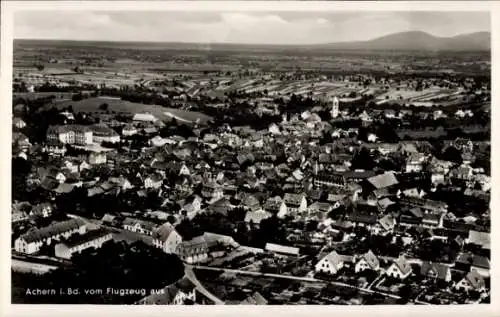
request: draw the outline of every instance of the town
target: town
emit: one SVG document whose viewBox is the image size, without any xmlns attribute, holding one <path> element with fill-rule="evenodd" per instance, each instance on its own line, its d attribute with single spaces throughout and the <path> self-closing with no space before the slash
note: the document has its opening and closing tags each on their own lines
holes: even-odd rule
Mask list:
<svg viewBox="0 0 500 317">
<path fill-rule="evenodd" d="M 70 42 L 53 43 L 16 41 L 14 53 L 12 160 L 12 297 L 14 303 L 131 304 L 141 305 L 194 304 L 240 305 L 325 304 L 359 305 L 380 304 L 445 304 L 490 303 L 490 143 L 491 99 L 488 57 L 455 53 L 434 56 L 418 55 L 342 52 L 329 59 L 324 54 L 260 51 L 239 52 L 210 50 L 210 64 L 201 59 L 207 50 L 195 48 L 171 51 L 157 48 L 141 51 L 133 47 L 80 46 Z M 59 294 L 32 297 L 24 289 L 102 289 L 98 296 Z M 125 294 L 121 289 L 164 290 L 160 292 Z"/>
</svg>

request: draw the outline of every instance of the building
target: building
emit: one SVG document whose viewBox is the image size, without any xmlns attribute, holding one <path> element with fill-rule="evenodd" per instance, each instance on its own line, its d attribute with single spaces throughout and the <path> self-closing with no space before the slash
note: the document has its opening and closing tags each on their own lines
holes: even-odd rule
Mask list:
<svg viewBox="0 0 500 317">
<path fill-rule="evenodd" d="M 60 258 L 67 259 L 71 259 L 72 255 L 80 252 L 84 250 L 89 248 L 93 248 L 97 249 L 101 247 L 105 242 L 112 240 L 112 234 L 104 229 L 99 229 L 95 230 L 89 231 L 82 235 L 79 234 L 71 236 L 70 238 L 65 241 L 60 243 L 55 246 L 55 256 Z"/>
<path fill-rule="evenodd" d="M 380 267 L 380 264 L 378 259 L 375 255 L 370 249 L 368 252 L 362 255 L 355 265 L 355 272 L 357 273 L 365 270 L 369 270 L 378 271 Z"/>
<path fill-rule="evenodd" d="M 182 237 L 178 234 L 173 225 L 167 222 L 162 225 L 155 230 L 153 234 L 153 245 L 158 248 L 160 248 L 166 253 L 175 253 L 179 244 L 182 242 Z"/>
<path fill-rule="evenodd" d="M 47 142 L 60 142 L 64 144 L 68 144 L 85 145 L 92 144 L 93 140 L 93 135 L 92 131 L 89 127 L 81 125 L 62 125 L 58 126 L 50 126 L 47 130 Z"/>
<path fill-rule="evenodd" d="M 204 236 L 199 236 L 190 240 L 181 242 L 177 248 L 176 253 L 180 258 L 183 261 L 189 264 L 202 263 L 208 260 L 208 245 L 206 240 Z"/>
<path fill-rule="evenodd" d="M 13 118 L 13 123 L 14 127 L 19 128 L 17 129 L 22 129 L 26 127 L 26 123 L 20 118 L 16 117 Z"/>
<path fill-rule="evenodd" d="M 337 118 L 339 114 L 339 100 L 336 96 L 332 98 L 332 107 L 330 113 L 330 114 L 333 119 Z"/>
<path fill-rule="evenodd" d="M 420 275 L 433 279 L 441 280 L 447 282 L 451 281 L 451 272 L 449 267 L 448 266 L 437 263 L 423 262 L 421 266 Z"/>
<path fill-rule="evenodd" d="M 304 194 L 299 194 L 287 193 L 284 195 L 283 202 L 285 203 L 287 211 L 290 214 L 302 214 L 307 211 L 307 202 L 306 198 Z"/>
<path fill-rule="evenodd" d="M 43 245 L 51 245 L 53 240 L 58 240 L 63 237 L 68 239 L 72 234 L 77 233 L 84 234 L 86 231 L 86 227 L 83 221 L 79 219 L 72 219 L 66 221 L 55 223 L 39 229 L 32 229 L 25 233 L 15 240 L 14 247 L 17 252 L 31 254 L 38 252 Z"/>
<path fill-rule="evenodd" d="M 204 198 L 211 199 L 215 200 L 223 197 L 223 190 L 222 186 L 212 182 L 205 184 L 204 185 L 201 193 Z"/>
<path fill-rule="evenodd" d="M 268 212 L 281 218 L 283 218 L 287 213 L 287 207 L 283 200 L 278 196 L 274 197 L 272 197 L 266 200 L 263 209 Z"/>
<path fill-rule="evenodd" d="M 152 236 L 154 231 L 157 227 L 155 223 L 139 219 L 137 219 L 129 217 L 125 218 L 122 224 L 123 228 L 130 231 L 147 235 Z"/>
<path fill-rule="evenodd" d="M 106 153 L 102 152 L 91 152 L 88 157 L 88 161 L 90 165 L 95 165 L 104 164 L 107 162 L 107 158 Z"/>
<path fill-rule="evenodd" d="M 423 168 L 423 164 L 424 164 L 426 158 L 424 154 L 420 153 L 413 153 L 408 159 L 406 163 L 406 169 L 405 167 L 406 173 L 418 172 L 421 172 Z"/>
<path fill-rule="evenodd" d="M 268 303 L 268 302 L 259 292 L 255 292 L 249 296 L 244 300 L 241 303 L 240 301 L 240 305 L 267 305 Z"/>
<path fill-rule="evenodd" d="M 472 291 L 484 292 L 486 289 L 486 287 L 484 279 L 480 274 L 475 271 L 471 271 L 461 280 L 455 285 L 455 289 L 467 292 Z"/>
<path fill-rule="evenodd" d="M 137 302 L 136 305 L 183 305 L 188 303 L 188 300 L 192 305 L 196 300 L 196 287 L 187 277 L 183 277 L 178 281 L 166 287 L 159 292 L 155 292 Z"/>
<path fill-rule="evenodd" d="M 146 189 L 150 188 L 157 189 L 161 187 L 163 183 L 163 178 L 161 175 L 161 174 L 156 173 L 147 177 L 144 181 L 144 186 Z"/>
<path fill-rule="evenodd" d="M 138 113 L 134 115 L 133 120 L 133 121 L 140 122 L 154 123 L 155 122 L 158 120 L 155 116 L 149 113 Z"/>
<path fill-rule="evenodd" d="M 120 141 L 120 137 L 118 133 L 112 129 L 105 125 L 101 124 L 97 124 L 92 126 L 91 125 L 92 135 L 92 139 L 94 143 L 100 143 L 104 142 L 113 143 L 119 143 Z"/>
<path fill-rule="evenodd" d="M 386 275 L 403 280 L 410 276 L 412 272 L 412 268 L 408 261 L 407 261 L 405 257 L 401 256 L 397 258 L 399 259 L 394 260 L 392 264 L 390 266 L 386 271 Z"/>
<path fill-rule="evenodd" d="M 130 136 L 134 135 L 138 133 L 138 129 L 134 126 L 130 124 L 128 124 L 124 126 L 122 130 L 122 135 L 125 136 Z"/>
<path fill-rule="evenodd" d="M 264 250 L 269 252 L 280 255 L 291 256 L 299 256 L 300 250 L 299 248 L 287 246 L 280 245 L 272 243 L 266 243 Z"/>
<path fill-rule="evenodd" d="M 320 260 L 315 266 L 315 272 L 320 273 L 324 273 L 332 275 L 336 274 L 336 273 L 344 267 L 345 262 L 346 258 L 335 251 L 332 251 Z"/>
</svg>

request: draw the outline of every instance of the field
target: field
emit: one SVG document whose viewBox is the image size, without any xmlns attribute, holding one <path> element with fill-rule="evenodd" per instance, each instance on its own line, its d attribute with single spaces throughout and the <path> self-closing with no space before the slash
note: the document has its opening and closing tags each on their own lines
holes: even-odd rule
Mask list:
<svg viewBox="0 0 500 317">
<path fill-rule="evenodd" d="M 72 106 L 74 112 L 99 113 L 105 113 L 106 111 L 99 109 L 100 105 L 104 103 L 108 104 L 108 111 L 112 113 L 121 114 L 127 114 L 132 115 L 138 113 L 143 113 L 147 112 L 152 114 L 158 118 L 159 120 L 168 121 L 172 120 L 172 115 L 178 118 L 178 120 L 186 122 L 194 122 L 199 119 L 202 124 L 212 119 L 210 117 L 200 113 L 171 108 L 162 107 L 157 105 L 148 105 L 130 102 L 115 98 L 96 97 L 94 98 L 90 98 L 79 101 L 65 100 L 56 100 L 55 103 L 47 106 L 49 108 L 54 105 L 59 109 L 63 109 Z M 170 113 L 171 115 L 165 114 Z"/>
</svg>

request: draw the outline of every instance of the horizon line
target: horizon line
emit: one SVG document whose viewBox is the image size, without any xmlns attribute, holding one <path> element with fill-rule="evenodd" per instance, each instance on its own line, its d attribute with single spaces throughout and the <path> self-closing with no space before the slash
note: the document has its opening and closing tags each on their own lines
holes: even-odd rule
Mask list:
<svg viewBox="0 0 500 317">
<path fill-rule="evenodd" d="M 334 44 L 368 42 L 392 35 L 417 32 L 426 34 L 439 39 L 439 38 L 443 39 L 479 33 L 493 33 L 490 31 L 477 31 L 459 34 L 451 36 L 441 36 L 435 35 L 429 32 L 418 30 L 409 30 L 405 31 L 401 31 L 379 36 L 366 40 L 343 41 L 337 42 L 327 42 L 303 44 L 299 43 L 291 44 L 290 43 L 286 44 L 256 43 L 223 42 L 190 42 L 168 41 L 151 41 L 129 40 L 124 41 L 110 40 L 84 39 L 49 38 L 13 38 L 13 41 L 55 41 L 78 42 L 114 43 L 136 43 L 165 44 L 180 44 L 203 45 L 238 45 L 249 46 L 253 45 L 266 46 L 312 46 Z"/>
</svg>

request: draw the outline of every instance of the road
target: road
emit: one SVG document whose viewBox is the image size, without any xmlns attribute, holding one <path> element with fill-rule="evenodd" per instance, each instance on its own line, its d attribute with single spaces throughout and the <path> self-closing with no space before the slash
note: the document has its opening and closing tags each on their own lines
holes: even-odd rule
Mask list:
<svg viewBox="0 0 500 317">
<path fill-rule="evenodd" d="M 18 259 L 16 258 L 12 258 L 11 263 L 11 267 L 13 271 L 20 272 L 26 272 L 40 274 L 45 274 L 49 272 L 58 268 L 57 266 L 48 265 L 46 264 L 36 263 L 25 260 Z"/>
<path fill-rule="evenodd" d="M 286 279 L 306 282 L 331 284 L 334 285 L 351 288 L 357 289 L 357 290 L 371 294 L 377 294 L 395 299 L 399 299 L 402 298 L 396 295 L 378 291 L 359 287 L 340 282 L 335 281 L 331 281 L 319 279 L 308 277 L 303 277 L 288 275 L 277 274 L 269 273 L 253 272 L 235 269 L 218 268 L 207 266 L 193 265 L 192 268 L 210 270 L 216 271 L 220 271 L 232 273 L 243 275 L 247 275 L 263 277 L 268 277 Z"/>
<path fill-rule="evenodd" d="M 194 268 L 190 265 L 185 264 L 185 276 L 195 285 L 197 290 L 206 297 L 212 301 L 216 305 L 224 305 L 225 303 L 207 290 L 196 277 L 195 272 L 191 269 Z"/>
</svg>

